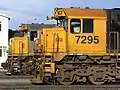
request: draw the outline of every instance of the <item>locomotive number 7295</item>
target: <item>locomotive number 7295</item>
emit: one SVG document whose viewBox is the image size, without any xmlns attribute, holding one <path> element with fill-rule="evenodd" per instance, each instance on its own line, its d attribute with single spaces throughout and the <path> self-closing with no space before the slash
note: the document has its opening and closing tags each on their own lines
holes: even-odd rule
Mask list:
<svg viewBox="0 0 120 90">
<path fill-rule="evenodd" d="M 75 36 L 77 39 L 76 43 L 78 44 L 80 42 L 82 44 L 93 44 L 91 43 L 98 44 L 99 42 L 99 36 Z"/>
</svg>

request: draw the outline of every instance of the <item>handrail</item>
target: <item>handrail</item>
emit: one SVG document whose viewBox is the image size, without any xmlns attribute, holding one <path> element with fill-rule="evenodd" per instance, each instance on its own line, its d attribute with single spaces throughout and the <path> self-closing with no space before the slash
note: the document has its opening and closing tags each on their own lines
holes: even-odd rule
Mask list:
<svg viewBox="0 0 120 90">
<path fill-rule="evenodd" d="M 109 39 L 108 52 L 110 54 L 112 50 L 114 54 L 119 52 L 119 33 L 114 31 L 112 32 L 110 32 L 109 35 Z M 112 42 L 113 44 L 113 49 L 112 46 Z M 113 41 L 113 42 L 110 41 L 114 40 Z M 112 36 L 113 34 L 113 38 Z M 117 41 L 116 42 L 116 40 L 117 40 Z"/>
<path fill-rule="evenodd" d="M 59 36 L 58 33 L 53 33 L 53 52 L 52 52 L 52 61 L 54 61 L 54 54 L 55 52 L 57 53 L 59 51 Z M 56 50 L 55 50 L 55 43 L 57 43 Z M 56 37 L 57 36 L 57 38 Z M 56 42 L 57 41 L 57 42 Z"/>
</svg>

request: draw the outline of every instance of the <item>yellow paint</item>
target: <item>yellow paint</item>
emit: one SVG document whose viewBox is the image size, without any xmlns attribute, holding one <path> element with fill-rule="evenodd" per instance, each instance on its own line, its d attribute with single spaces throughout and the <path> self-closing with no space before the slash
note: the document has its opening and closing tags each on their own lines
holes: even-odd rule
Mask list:
<svg viewBox="0 0 120 90">
<path fill-rule="evenodd" d="M 107 19 L 105 11 L 102 9 L 89 9 L 71 8 L 59 8 L 54 10 L 54 18 L 60 19 L 61 16 L 68 19 L 68 30 L 63 30 L 65 29 L 61 27 L 49 28 L 43 28 L 42 41 L 43 48 L 45 52 L 46 55 L 46 53 L 50 53 L 54 56 L 54 60 L 59 60 L 66 55 L 70 53 L 71 54 L 79 54 L 96 55 L 103 55 L 107 54 L 106 51 L 106 17 Z M 70 32 L 70 20 L 72 19 L 80 19 L 81 21 L 81 32 L 78 34 L 74 34 Z M 86 44 L 81 43 L 80 44 L 81 40 L 77 43 L 76 44 L 77 39 L 76 36 L 87 36 L 85 37 L 92 36 L 94 39 L 94 36 L 98 36 L 99 41 L 100 42 L 96 44 L 94 43 L 90 44 L 86 43 Z M 93 19 L 93 33 L 82 33 L 83 29 L 83 19 L 89 19 Z M 57 38 L 62 38 L 62 39 L 57 41 Z M 62 55 L 59 53 L 63 53 Z"/>
<path fill-rule="evenodd" d="M 106 52 L 106 19 L 94 19 L 94 25 L 93 29 L 94 27 L 94 32 L 92 33 L 82 33 L 82 26 L 81 29 L 81 33 L 79 34 L 72 34 L 70 31 L 69 29 L 68 36 L 68 49 L 69 47 L 68 52 L 79 53 L 89 53 L 87 52 L 95 53 Z M 99 36 L 99 43 L 97 44 L 93 44 L 95 43 L 90 44 L 86 43 L 86 44 L 81 43 L 81 41 L 80 39 L 78 43 L 75 42 L 77 42 L 77 38 L 74 36 L 86 36 L 86 37 L 90 36 L 94 37 L 95 36 Z M 69 28 L 70 30 L 70 25 Z M 70 20 L 69 21 L 70 23 Z M 86 41 L 87 43 L 87 40 Z"/>
<path fill-rule="evenodd" d="M 54 17 L 56 18 L 60 18 L 58 17 L 64 16 L 68 18 L 101 18 L 99 19 L 104 18 L 106 17 L 106 12 L 102 9 L 91 9 L 77 8 L 55 8 L 54 11 Z"/>
<path fill-rule="evenodd" d="M 10 44 L 11 49 L 11 53 L 12 55 L 17 54 L 15 55 L 25 54 L 29 54 L 29 39 L 26 35 L 25 37 L 15 37 L 11 39 L 11 46 Z"/>
<path fill-rule="evenodd" d="M 43 33 L 42 38 L 43 42 L 42 42 L 44 47 L 43 47 L 46 53 L 53 52 L 66 52 L 66 32 L 62 29 L 64 28 L 45 28 L 44 30 L 43 28 Z"/>
<path fill-rule="evenodd" d="M 27 30 L 29 29 L 26 24 L 22 24 L 20 30 L 20 31 Z"/>
<path fill-rule="evenodd" d="M 44 71 L 45 72 L 55 73 L 55 63 L 50 63 L 52 62 L 48 63 L 45 63 L 45 65 L 49 65 L 49 67 L 47 66 L 43 68 L 45 68 Z"/>
</svg>

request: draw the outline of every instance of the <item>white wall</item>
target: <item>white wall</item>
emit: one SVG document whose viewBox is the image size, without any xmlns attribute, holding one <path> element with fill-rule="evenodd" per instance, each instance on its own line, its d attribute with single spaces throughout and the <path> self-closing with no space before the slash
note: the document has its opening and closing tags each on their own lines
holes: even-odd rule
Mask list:
<svg viewBox="0 0 120 90">
<path fill-rule="evenodd" d="M 6 61 L 8 56 L 6 51 L 8 50 L 8 21 L 9 21 L 7 17 L 0 16 L 1 27 L 0 36 L 0 49 L 2 45 L 2 57 L 0 57 L 0 69 L 1 67 L 1 63 L 5 62 Z M 5 46 L 6 48 L 7 49 L 4 48 Z"/>
</svg>

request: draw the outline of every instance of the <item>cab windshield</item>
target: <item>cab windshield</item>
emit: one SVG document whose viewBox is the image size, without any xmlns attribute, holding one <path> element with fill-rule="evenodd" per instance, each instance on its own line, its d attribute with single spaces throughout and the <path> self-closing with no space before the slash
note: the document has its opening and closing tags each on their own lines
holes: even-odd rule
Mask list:
<svg viewBox="0 0 120 90">
<path fill-rule="evenodd" d="M 68 19 L 58 19 L 57 22 L 57 26 L 62 27 L 66 30 L 68 27 Z"/>
</svg>

